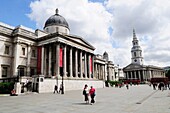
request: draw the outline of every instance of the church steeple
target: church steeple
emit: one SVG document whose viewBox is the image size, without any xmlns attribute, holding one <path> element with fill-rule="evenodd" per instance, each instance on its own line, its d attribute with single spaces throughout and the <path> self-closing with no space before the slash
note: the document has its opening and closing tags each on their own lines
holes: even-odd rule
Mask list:
<svg viewBox="0 0 170 113">
<path fill-rule="evenodd" d="M 141 65 L 143 65 L 143 61 L 142 52 L 141 46 L 140 48 L 138 40 L 136 36 L 135 29 L 133 29 L 133 39 L 132 44 L 133 46 L 131 50 L 132 58 L 131 57 L 132 63 L 133 63 Z"/>
<path fill-rule="evenodd" d="M 133 29 L 133 39 L 137 39 L 136 36 L 135 29 Z"/>
</svg>

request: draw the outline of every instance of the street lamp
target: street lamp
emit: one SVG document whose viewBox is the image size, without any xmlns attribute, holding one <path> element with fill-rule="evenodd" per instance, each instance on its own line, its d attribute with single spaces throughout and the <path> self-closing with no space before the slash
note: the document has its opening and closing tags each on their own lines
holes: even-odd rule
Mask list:
<svg viewBox="0 0 170 113">
<path fill-rule="evenodd" d="M 63 76 L 64 76 L 62 72 L 62 78 L 61 85 L 62 85 L 61 94 L 64 94 L 64 77 Z"/>
</svg>

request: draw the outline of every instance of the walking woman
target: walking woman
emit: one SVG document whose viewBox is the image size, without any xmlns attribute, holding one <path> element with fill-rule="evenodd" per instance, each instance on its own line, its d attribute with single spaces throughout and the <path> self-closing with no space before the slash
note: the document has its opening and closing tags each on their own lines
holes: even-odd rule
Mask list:
<svg viewBox="0 0 170 113">
<path fill-rule="evenodd" d="M 84 87 L 83 92 L 83 94 L 85 98 L 86 103 L 90 103 L 89 102 L 88 94 L 89 96 L 88 91 L 88 87 L 87 83 Z"/>
<path fill-rule="evenodd" d="M 95 103 L 94 96 L 95 98 L 95 87 L 94 89 L 92 85 L 91 88 L 89 92 L 89 93 L 91 97 L 91 105 Z"/>
</svg>

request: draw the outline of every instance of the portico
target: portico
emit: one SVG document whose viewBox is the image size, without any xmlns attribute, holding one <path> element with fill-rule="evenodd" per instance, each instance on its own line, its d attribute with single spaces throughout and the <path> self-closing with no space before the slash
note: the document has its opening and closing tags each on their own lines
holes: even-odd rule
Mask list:
<svg viewBox="0 0 170 113">
<path fill-rule="evenodd" d="M 41 62 L 38 62 L 37 72 L 40 74 L 42 74 L 46 76 L 44 77 L 49 77 L 56 76 L 60 78 L 62 75 L 62 73 L 64 78 L 73 79 L 89 79 L 94 78 L 93 75 L 93 63 L 94 63 L 93 59 L 94 55 L 93 53 L 94 47 L 88 44 L 83 43 L 83 39 L 79 38 L 77 38 L 77 40 L 79 39 L 79 43 L 73 41 L 75 41 L 72 36 L 71 38 L 68 34 L 67 36 L 62 36 L 62 40 L 60 37 L 56 37 L 52 40 L 56 40 L 55 42 L 51 42 L 48 38 L 49 42 L 43 43 L 43 38 L 40 40 L 38 54 L 38 58 L 41 59 Z M 82 44 L 86 45 L 87 46 L 82 46 Z"/>
</svg>

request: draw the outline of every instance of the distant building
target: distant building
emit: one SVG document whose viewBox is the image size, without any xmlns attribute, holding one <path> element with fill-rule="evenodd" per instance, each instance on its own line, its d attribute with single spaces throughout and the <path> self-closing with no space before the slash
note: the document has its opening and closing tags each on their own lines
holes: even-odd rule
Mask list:
<svg viewBox="0 0 170 113">
<path fill-rule="evenodd" d="M 121 71 L 118 69 L 119 67 L 112 63 L 114 62 L 110 61 L 109 62 L 109 57 L 107 52 L 105 51 L 103 55 L 98 55 L 100 54 L 95 55 L 94 60 L 94 75 L 98 77 L 99 80 L 103 80 L 101 79 L 108 81 L 117 81 L 119 80 L 119 76 L 121 73 Z M 118 72 L 120 71 L 120 73 Z"/>
<path fill-rule="evenodd" d="M 136 36 L 135 31 L 134 29 L 133 32 L 133 38 L 132 42 L 133 48 L 132 46 L 131 53 L 132 57 L 131 60 L 131 64 L 130 64 L 127 66 L 123 68 L 124 74 L 126 79 L 138 79 L 142 81 L 149 81 L 151 78 L 156 77 L 165 77 L 165 70 L 164 72 L 163 68 L 155 66 L 149 65 L 143 65 L 143 61 L 142 50 L 139 44 L 139 42 Z"/>
</svg>

